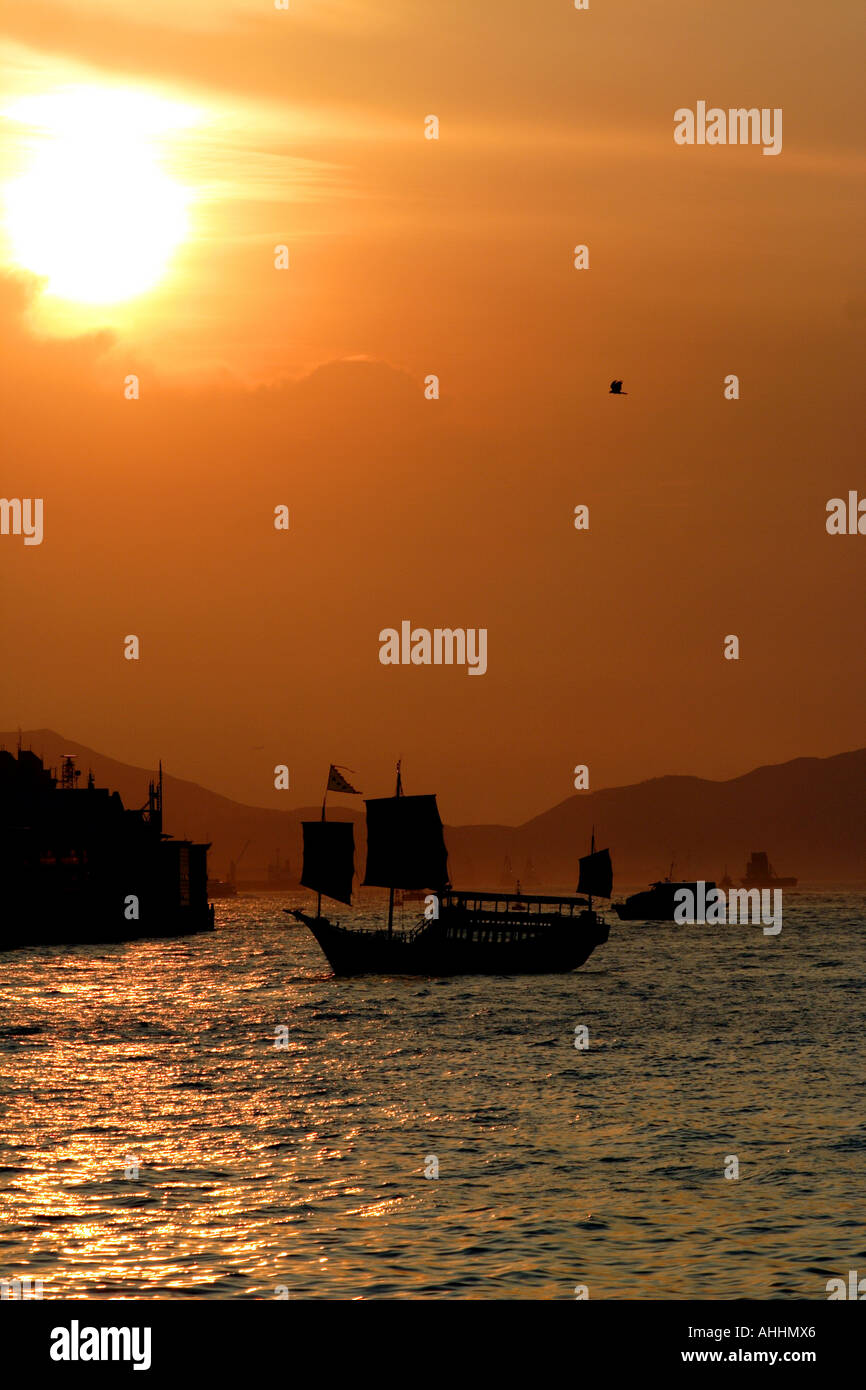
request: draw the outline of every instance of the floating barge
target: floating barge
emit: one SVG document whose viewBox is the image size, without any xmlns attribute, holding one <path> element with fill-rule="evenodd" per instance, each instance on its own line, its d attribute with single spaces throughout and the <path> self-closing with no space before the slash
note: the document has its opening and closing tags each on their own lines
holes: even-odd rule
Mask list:
<svg viewBox="0 0 866 1390">
<path fill-rule="evenodd" d="M 213 929 L 214 913 L 207 896 L 207 845 L 163 834 L 163 789 L 161 768 L 158 780 L 150 782 L 146 805 L 138 810 L 125 809 L 119 793 L 96 787 L 91 774 L 82 788 L 73 755 L 64 756 L 59 778 L 32 751 L 19 748 L 16 755 L 0 749 L 0 950 L 42 944 L 121 941 L 143 937 L 167 937 Z"/>
</svg>

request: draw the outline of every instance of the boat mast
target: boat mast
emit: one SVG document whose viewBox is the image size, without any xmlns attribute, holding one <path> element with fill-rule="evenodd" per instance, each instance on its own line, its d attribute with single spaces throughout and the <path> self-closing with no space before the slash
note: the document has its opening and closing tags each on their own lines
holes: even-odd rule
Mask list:
<svg viewBox="0 0 866 1390">
<path fill-rule="evenodd" d="M 326 816 L 327 782 L 323 798 L 321 816 L 321 821 L 325 823 Z M 321 918 L 321 908 L 322 894 L 320 890 L 317 894 L 317 918 Z"/>
<path fill-rule="evenodd" d="M 394 891 L 394 886 L 389 886 L 388 938 L 392 938 L 393 933 Z M 399 798 L 402 794 L 401 769 L 401 760 L 398 760 L 396 770 L 396 781 L 395 796 Z"/>
</svg>

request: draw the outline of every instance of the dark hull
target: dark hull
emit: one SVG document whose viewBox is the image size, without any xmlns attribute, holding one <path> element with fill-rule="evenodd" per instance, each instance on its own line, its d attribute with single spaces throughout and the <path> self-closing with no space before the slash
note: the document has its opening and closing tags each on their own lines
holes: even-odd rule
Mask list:
<svg viewBox="0 0 866 1390">
<path fill-rule="evenodd" d="M 166 938 L 214 930 L 214 914 L 212 906 L 196 910 L 184 908 L 146 910 L 143 904 L 139 920 L 127 921 L 113 904 L 110 911 L 103 905 L 89 901 L 77 903 L 66 902 L 54 909 L 41 911 L 32 907 L 9 911 L 4 906 L 0 931 L 0 950 L 18 949 L 39 945 L 106 944 L 146 938 Z"/>
<path fill-rule="evenodd" d="M 608 940 L 608 925 L 594 913 L 543 923 L 521 923 L 502 930 L 471 922 L 467 914 L 444 911 L 440 917 L 407 936 L 343 928 L 322 917 L 315 918 L 296 910 L 290 913 L 310 929 L 337 976 L 372 974 L 438 976 L 465 974 L 502 975 L 569 972 L 583 965 L 597 945 Z"/>
<path fill-rule="evenodd" d="M 673 922 L 676 905 L 675 894 L 679 889 L 688 889 L 698 898 L 698 882 L 663 882 L 654 885 L 648 890 L 629 896 L 624 903 L 614 905 L 620 920 L 637 921 Z M 707 881 L 704 888 L 707 893 L 716 887 L 714 883 Z"/>
</svg>

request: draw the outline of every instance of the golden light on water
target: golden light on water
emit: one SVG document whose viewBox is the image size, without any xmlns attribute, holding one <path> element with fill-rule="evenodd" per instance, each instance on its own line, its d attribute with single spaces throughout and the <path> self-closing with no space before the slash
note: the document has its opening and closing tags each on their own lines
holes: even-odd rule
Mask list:
<svg viewBox="0 0 866 1390">
<path fill-rule="evenodd" d="M 165 275 L 173 253 L 188 232 L 189 192 L 167 174 L 162 164 L 162 144 L 167 134 L 195 118 L 190 109 L 144 92 L 75 85 L 52 93 L 22 98 L 3 113 L 20 124 L 26 152 L 23 170 L 4 187 L 4 222 L 13 264 L 45 278 L 47 293 L 86 305 L 125 302 L 155 286 Z"/>
</svg>

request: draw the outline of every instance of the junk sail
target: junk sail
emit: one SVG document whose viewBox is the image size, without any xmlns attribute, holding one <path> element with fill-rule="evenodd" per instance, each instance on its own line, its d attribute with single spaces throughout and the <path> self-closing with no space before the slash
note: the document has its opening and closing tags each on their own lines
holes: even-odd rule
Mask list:
<svg viewBox="0 0 866 1390">
<path fill-rule="evenodd" d="M 398 796 L 366 800 L 367 838 L 367 855 L 364 885 L 404 889 L 437 889 L 445 887 L 448 881 L 447 852 L 435 795 Z"/>
<path fill-rule="evenodd" d="M 354 871 L 354 829 L 351 822 L 321 820 L 302 823 L 303 835 L 303 869 L 300 884 L 314 891 L 346 904 L 350 904 Z"/>
<path fill-rule="evenodd" d="M 301 884 L 317 892 L 317 918 L 321 916 L 321 899 L 323 894 L 350 906 L 354 871 L 354 836 L 351 822 L 326 822 L 326 806 L 328 790 L 355 795 L 361 794 L 342 775 L 342 770 L 332 763 L 330 767 L 322 804 L 321 820 L 317 822 L 302 822 L 303 836 L 303 865 Z"/>
<path fill-rule="evenodd" d="M 580 858 L 580 871 L 577 891 L 592 896 L 611 898 L 613 877 L 609 849 L 604 849 Z"/>
</svg>

